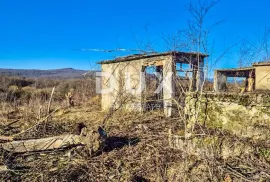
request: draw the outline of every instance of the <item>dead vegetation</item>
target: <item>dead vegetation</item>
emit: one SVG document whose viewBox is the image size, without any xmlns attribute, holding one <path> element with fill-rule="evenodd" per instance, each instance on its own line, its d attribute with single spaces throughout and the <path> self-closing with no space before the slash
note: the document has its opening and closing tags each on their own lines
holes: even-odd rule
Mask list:
<svg viewBox="0 0 270 182">
<path fill-rule="evenodd" d="M 57 150 L 34 153 L 29 152 L 12 156 L 3 153 L 4 161 L 4 165 L 8 165 L 8 170 L 2 176 L 2 180 L 45 181 L 94 181 L 98 180 L 103 181 L 183 181 L 187 180 L 196 181 L 225 181 L 228 179 L 242 181 L 258 181 L 261 179 L 269 179 L 269 158 L 260 154 L 261 152 L 245 155 L 245 151 L 238 156 L 233 156 L 224 160 L 220 155 L 218 146 L 212 145 L 208 151 L 201 149 L 200 155 L 196 155 L 193 151 L 186 151 L 184 145 L 182 149 L 172 149 L 169 144 L 168 133 L 169 128 L 179 136 L 183 135 L 183 126 L 178 122 L 178 118 L 164 118 L 162 114 L 153 112 L 143 115 L 125 114 L 118 112 L 107 121 L 107 127 L 108 137 L 100 146 L 93 154 L 88 151 L 88 147 L 79 147 L 62 150 Z M 209 137 L 220 137 L 223 142 L 227 141 L 229 147 L 232 143 L 239 142 L 247 146 L 253 146 L 251 143 L 225 133 L 221 131 L 216 131 L 203 128 L 204 132 L 208 132 L 205 136 L 197 137 L 203 140 Z M 75 117 L 76 119 L 85 120 L 89 120 L 85 123 L 89 130 L 97 128 L 101 119 L 102 114 L 94 118 Z M 69 116 L 62 115 L 64 120 L 72 116 L 72 113 L 81 112 L 80 108 L 69 111 Z M 54 129 L 58 128 L 62 116 L 58 116 Z M 199 126 L 196 130 L 198 135 L 202 134 Z M 201 144 L 209 147 L 209 143 L 206 142 Z"/>
<path fill-rule="evenodd" d="M 63 148 L 46 148 L 49 150 L 30 151 L 12 152 L 1 146 L 0 164 L 1 181 L 227 181 L 265 181 L 270 180 L 269 145 L 267 141 L 257 143 L 231 134 L 222 130 L 210 129 L 197 124 L 191 138 L 187 140 L 197 144 L 195 148 L 190 147 L 189 142 L 185 142 L 177 148 L 171 146 L 170 142 L 176 137 L 184 138 L 185 131 L 184 122 L 178 117 L 167 118 L 159 111 L 152 111 L 140 114 L 127 112 L 121 109 L 116 111 L 103 123 L 107 113 L 100 112 L 100 100 L 98 96 L 92 95 L 90 99 L 84 102 L 74 99 L 75 107 L 66 107 L 66 100 L 59 102 L 53 100 L 51 108 L 51 116 L 47 118 L 43 113 L 41 119 L 37 118 L 38 108 L 31 104 L 24 104 L 18 105 L 15 110 L 12 102 L 2 102 L 1 119 L 1 136 L 13 136 L 14 140 L 27 142 L 31 139 L 37 140 L 66 135 L 79 135 L 90 134 L 92 140 L 79 145 L 67 146 Z M 243 147 L 236 148 L 228 157 L 224 158 L 224 152 L 234 147 L 236 143 Z M 98 127 L 103 125 L 107 135 L 105 138 L 98 134 Z M 49 103 L 49 98 L 44 103 L 43 108 Z M 252 149 L 252 153 L 246 153 L 247 149 Z M 5 144 L 10 138 L 5 138 Z M 81 98 L 76 94 L 74 98 Z M 86 127 L 83 132 L 81 130 Z"/>
<path fill-rule="evenodd" d="M 187 80 L 179 79 L 174 81 L 178 87 L 176 90 L 178 98 L 174 101 L 177 105 L 177 113 L 170 118 L 166 118 L 159 110 L 137 113 L 127 112 L 121 108 L 124 103 L 120 102 L 120 107 L 108 113 L 101 112 L 100 97 L 95 94 L 95 79 L 91 78 L 67 80 L 53 80 L 43 79 L 31 80 L 20 78 L 1 77 L 0 97 L 1 101 L 0 124 L 0 171 L 0 181 L 132 181 L 136 182 L 145 181 L 220 181 L 224 182 L 241 181 L 270 181 L 270 146 L 268 141 L 256 140 L 235 135 L 225 130 L 218 128 L 209 128 L 205 125 L 198 122 L 198 111 L 194 113 L 195 122 L 191 124 L 193 128 L 187 128 L 190 118 L 185 115 L 183 105 L 190 86 Z M 189 11 L 193 15 L 186 30 L 179 31 L 186 37 L 184 41 L 179 40 L 172 50 L 186 49 L 198 52 L 208 52 L 207 45 L 208 28 L 204 29 L 204 17 L 218 1 L 195 1 L 200 3 L 190 4 Z M 63 141 L 63 136 L 76 136 L 80 140 L 75 143 L 75 139 L 70 142 Z M 204 90 L 212 90 L 213 84 L 209 81 L 203 80 Z M 37 143 L 45 141 L 47 145 L 37 148 Z M 202 89 L 198 89 L 197 100 L 201 98 Z M 118 96 L 125 100 L 124 94 L 119 91 Z M 19 142 L 19 148 L 13 148 Z M 58 147 L 54 145 L 59 140 Z M 149 83 L 154 83 L 151 79 Z"/>
</svg>

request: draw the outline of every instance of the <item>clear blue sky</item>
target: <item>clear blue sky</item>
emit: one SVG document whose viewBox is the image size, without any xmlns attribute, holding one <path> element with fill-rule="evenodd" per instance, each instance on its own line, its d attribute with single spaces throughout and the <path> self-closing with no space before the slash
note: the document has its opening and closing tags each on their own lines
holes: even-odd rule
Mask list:
<svg viewBox="0 0 270 182">
<path fill-rule="evenodd" d="M 141 46 L 137 43 L 141 41 L 146 44 L 149 40 L 156 51 L 162 51 L 166 50 L 166 46 L 163 40 L 163 34 L 171 34 L 175 32 L 180 28 L 185 28 L 188 17 L 186 6 L 189 0 L 168 0 L 164 1 L 150 0 L 138 0 L 134 1 L 120 0 L 5 0 L 0 0 L 0 68 L 26 68 L 45 69 L 71 67 L 82 69 L 91 69 L 96 61 L 113 58 L 117 55 L 124 55 L 122 53 L 84 52 L 73 50 L 83 48 L 94 48 L 105 49 L 124 48 L 133 49 Z M 210 21 L 223 20 L 226 21 L 214 29 L 210 35 L 211 45 L 213 42 L 212 55 L 213 58 L 218 57 L 226 48 L 244 38 L 254 39 L 257 33 L 266 27 L 270 27 L 270 0 L 245 1 L 239 0 L 222 0 L 212 11 L 209 18 Z M 237 58 L 237 47 L 229 52 L 218 64 L 217 67 L 231 67 L 236 66 Z M 132 54 L 128 52 L 124 54 Z"/>
</svg>

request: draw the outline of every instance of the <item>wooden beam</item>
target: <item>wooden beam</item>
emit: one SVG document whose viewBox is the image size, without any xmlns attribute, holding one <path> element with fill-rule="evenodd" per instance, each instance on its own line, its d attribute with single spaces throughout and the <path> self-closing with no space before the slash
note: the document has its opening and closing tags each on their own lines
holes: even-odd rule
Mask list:
<svg viewBox="0 0 270 182">
<path fill-rule="evenodd" d="M 51 150 L 67 148 L 68 147 L 76 146 L 81 145 L 85 145 L 84 141 L 83 143 L 83 138 L 79 135 L 75 135 L 69 134 L 71 135 L 64 135 L 46 138 L 36 139 L 18 141 L 14 141 L 0 144 L 0 148 L 1 148 L 9 152 L 16 153 L 34 152 Z"/>
</svg>

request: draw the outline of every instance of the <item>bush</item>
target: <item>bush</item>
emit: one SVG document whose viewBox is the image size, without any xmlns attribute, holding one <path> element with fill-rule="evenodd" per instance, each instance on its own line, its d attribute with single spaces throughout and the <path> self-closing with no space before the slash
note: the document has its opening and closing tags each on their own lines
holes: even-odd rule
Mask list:
<svg viewBox="0 0 270 182">
<path fill-rule="evenodd" d="M 33 84 L 34 82 L 33 80 L 29 80 L 20 78 L 13 78 L 9 81 L 8 86 L 10 86 L 15 85 L 20 88 L 23 87 L 29 86 Z"/>
</svg>

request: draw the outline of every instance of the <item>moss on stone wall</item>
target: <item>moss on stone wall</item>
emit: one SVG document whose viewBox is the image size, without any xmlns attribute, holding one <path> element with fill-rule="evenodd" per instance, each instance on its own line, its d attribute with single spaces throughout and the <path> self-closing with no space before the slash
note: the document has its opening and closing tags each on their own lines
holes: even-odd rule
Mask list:
<svg viewBox="0 0 270 182">
<path fill-rule="evenodd" d="M 270 104 L 269 95 L 265 94 L 247 94 L 241 95 L 237 94 L 211 93 L 207 93 L 200 95 L 192 93 L 187 96 L 186 101 L 186 107 L 185 112 L 189 119 L 188 124 L 188 129 L 191 129 L 194 125 L 197 122 L 210 128 L 216 128 L 223 129 L 239 136 L 250 137 L 257 139 L 270 139 Z"/>
</svg>

